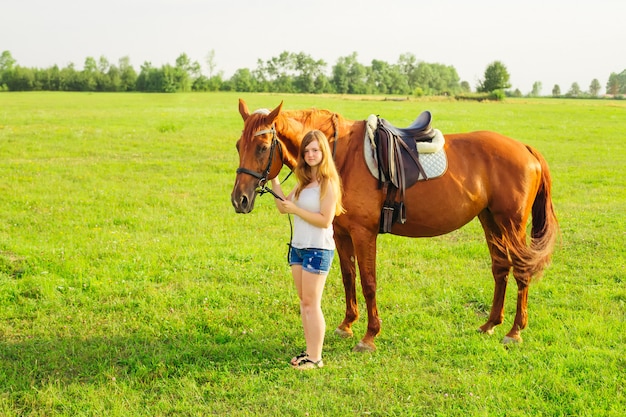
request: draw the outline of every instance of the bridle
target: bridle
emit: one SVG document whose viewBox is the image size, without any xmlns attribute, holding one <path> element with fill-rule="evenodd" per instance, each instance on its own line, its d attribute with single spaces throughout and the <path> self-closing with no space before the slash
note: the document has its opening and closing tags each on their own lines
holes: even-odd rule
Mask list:
<svg viewBox="0 0 626 417">
<path fill-rule="evenodd" d="M 261 195 L 268 193 L 272 194 L 276 198 L 281 200 L 283 199 L 266 186 L 268 180 L 277 147 L 280 156 L 281 162 L 284 158 L 281 143 L 278 139 L 276 132 L 275 125 L 273 124 L 270 129 L 265 129 L 257 132 L 252 136 L 254 137 L 269 133 L 272 133 L 272 141 L 270 147 L 269 157 L 267 165 L 264 171 L 261 173 L 247 169 L 248 168 L 239 167 L 236 171 L 237 174 L 244 173 L 252 176 L 258 180 L 257 186 L 255 191 Z M 283 182 L 292 174 L 290 173 Z"/>
</svg>

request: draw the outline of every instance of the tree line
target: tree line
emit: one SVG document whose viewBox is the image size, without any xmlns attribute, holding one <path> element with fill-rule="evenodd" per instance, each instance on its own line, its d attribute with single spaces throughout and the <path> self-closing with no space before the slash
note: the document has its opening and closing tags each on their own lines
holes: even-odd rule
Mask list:
<svg viewBox="0 0 626 417">
<path fill-rule="evenodd" d="M 4 51 L 0 59 L 0 89 L 12 91 L 35 91 L 40 90 L 63 91 L 106 91 L 121 92 L 130 91 L 157 92 L 220 91 L 306 93 L 433 95 L 456 93 L 469 90 L 469 84 L 460 81 L 456 69 L 450 66 L 420 62 L 411 54 L 402 55 L 397 63 L 393 64 L 374 59 L 369 67 L 358 62 L 356 53 L 340 58 L 327 76 L 327 63 L 322 60 L 316 60 L 307 54 L 285 52 L 266 61 L 258 60 L 256 69 L 240 68 L 227 80 L 222 73 L 206 75 L 202 74 L 200 64 L 196 61 L 192 62 L 184 52 L 177 58 L 174 65 L 167 64 L 155 68 L 149 61 L 141 65 L 139 73 L 130 65 L 130 59 L 126 56 L 113 65 L 104 56 L 97 59 L 86 57 L 82 70 L 76 69 L 73 63 L 61 69 L 57 65 L 44 69 L 23 67 L 16 63 L 9 51 Z M 211 54 L 208 64 L 211 72 L 215 67 Z"/>
<path fill-rule="evenodd" d="M 168 64 L 157 67 L 148 62 L 142 64 L 138 73 L 130 63 L 130 57 L 124 57 L 112 64 L 104 55 L 98 59 L 87 57 L 81 70 L 77 69 L 72 63 L 60 69 L 57 65 L 44 69 L 19 66 L 9 51 L 4 51 L 0 57 L 0 91 L 30 91 L 157 92 L 220 91 L 295 93 L 382 94 L 423 96 L 430 95 L 471 96 L 471 85 L 466 81 L 461 81 L 454 66 L 419 61 L 412 53 L 401 54 L 396 64 L 375 59 L 367 66 L 358 61 L 356 52 L 341 58 L 328 70 L 328 64 L 323 60 L 317 60 L 304 53 L 285 52 L 268 60 L 258 59 L 256 69 L 240 68 L 229 78 L 225 79 L 222 72 L 214 73 L 216 67 L 212 50 L 207 57 L 209 76 L 202 73 L 201 66 L 197 61 L 193 61 L 184 53 L 177 58 L 174 65 Z M 510 86 L 508 71 L 502 62 L 495 61 L 487 67 L 484 78 L 475 87 L 477 93 L 492 93 L 498 90 L 502 96 Z M 612 73 L 606 86 L 607 94 L 626 95 L 626 69 L 619 74 Z M 576 82 L 565 95 L 574 97 L 587 95 L 596 96 L 600 90 L 600 83 L 595 79 L 590 86 L 588 93 L 582 91 Z M 539 95 L 542 83 L 536 82 L 530 95 Z M 560 86 L 554 85 L 552 96 L 561 96 Z M 507 95 L 521 95 L 520 91 L 507 91 Z"/>
</svg>

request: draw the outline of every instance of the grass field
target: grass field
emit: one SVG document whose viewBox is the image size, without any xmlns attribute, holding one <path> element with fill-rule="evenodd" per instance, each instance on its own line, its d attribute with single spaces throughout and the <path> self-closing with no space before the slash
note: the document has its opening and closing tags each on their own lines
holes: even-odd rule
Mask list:
<svg viewBox="0 0 626 417">
<path fill-rule="evenodd" d="M 399 125 L 410 123 L 422 109 L 432 110 L 435 126 L 445 133 L 492 129 L 537 147 L 550 163 L 553 179 L 553 196 L 562 231 L 551 265 L 529 291 L 529 326 L 523 333 L 524 343 L 506 350 L 499 342 L 512 324 L 516 293 L 513 279 L 507 295 L 506 320 L 492 337 L 475 332 L 490 309 L 493 286 L 483 232 L 476 221 L 449 235 L 430 239 L 407 239 L 386 235 L 379 237 L 378 300 L 383 326 L 373 354 L 352 353 L 352 348 L 365 331 L 364 317 L 355 326 L 356 339 L 339 339 L 332 333 L 343 317 L 345 301 L 337 262 L 333 265 L 322 302 L 328 326 L 324 370 L 302 373 L 289 369 L 287 362 L 303 345 L 297 301 L 285 259 L 289 230 L 288 218 L 278 215 L 269 196 L 258 199 L 253 214 L 236 215 L 229 201 L 238 160 L 234 145 L 243 125 L 237 109 L 238 94 L 139 94 L 1 93 L 0 98 L 0 415 L 7 416 L 278 416 L 624 416 L 626 398 L 626 102 L 594 100 L 511 99 L 498 104 L 445 101 L 385 101 L 381 98 L 243 94 L 251 109 L 276 106 L 283 99 L 287 108 L 329 108 L 351 119 L 363 119 L 374 112 Z"/>
</svg>

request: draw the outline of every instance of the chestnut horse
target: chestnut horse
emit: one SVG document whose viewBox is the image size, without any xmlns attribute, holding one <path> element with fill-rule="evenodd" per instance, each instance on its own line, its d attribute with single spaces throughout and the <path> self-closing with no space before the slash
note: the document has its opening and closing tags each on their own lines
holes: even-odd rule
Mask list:
<svg viewBox="0 0 626 417">
<path fill-rule="evenodd" d="M 558 229 L 558 225 L 551 198 L 551 178 L 546 160 L 534 148 L 494 132 L 478 131 L 445 135 L 445 150 L 448 160 L 448 169 L 441 177 L 416 183 L 405 191 L 406 223 L 394 223 L 391 234 L 412 237 L 431 237 L 448 233 L 460 228 L 477 216 L 483 228 L 491 257 L 495 287 L 490 316 L 478 331 L 492 335 L 495 327 L 503 322 L 505 293 L 510 269 L 517 283 L 517 310 L 512 328 L 502 342 L 521 342 L 521 330 L 527 326 L 527 296 L 531 278 L 540 274 L 550 261 Z M 237 213 L 251 213 L 260 186 L 278 175 L 283 165 L 293 169 L 297 161 L 300 140 L 308 130 L 318 129 L 324 132 L 335 152 L 334 158 L 343 184 L 346 213 L 335 218 L 334 225 L 335 239 L 346 296 L 346 314 L 336 332 L 344 337 L 353 336 L 351 327 L 358 318 L 356 283 L 357 262 L 368 315 L 367 332 L 354 349 L 358 351 L 375 351 L 375 337 L 380 333 L 380 322 L 376 300 L 376 245 L 382 208 L 386 196 L 380 188 L 377 180 L 369 171 L 364 158 L 365 120 L 352 121 L 327 110 L 282 110 L 283 102 L 274 109 L 250 113 L 245 102 L 239 99 L 239 110 L 244 122 L 243 132 L 237 143 L 239 163 L 231 200 Z M 527 237 L 526 226 L 532 213 L 531 237 Z"/>
</svg>

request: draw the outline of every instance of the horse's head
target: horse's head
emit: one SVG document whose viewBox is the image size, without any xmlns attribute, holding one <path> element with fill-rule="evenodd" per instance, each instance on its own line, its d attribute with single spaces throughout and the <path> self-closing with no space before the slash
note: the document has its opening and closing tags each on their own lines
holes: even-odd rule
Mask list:
<svg viewBox="0 0 626 417">
<path fill-rule="evenodd" d="M 278 175 L 283 164 L 282 146 L 276 133 L 276 128 L 274 123 L 282 108 L 282 102 L 272 111 L 264 109 L 249 113 L 247 105 L 241 98 L 239 104 L 239 110 L 244 122 L 244 128 L 241 136 L 236 144 L 239 155 L 239 166 L 234 187 L 231 196 L 231 201 L 237 213 L 249 213 L 253 209 L 256 196 L 259 188 L 265 185 L 265 183 Z"/>
</svg>

